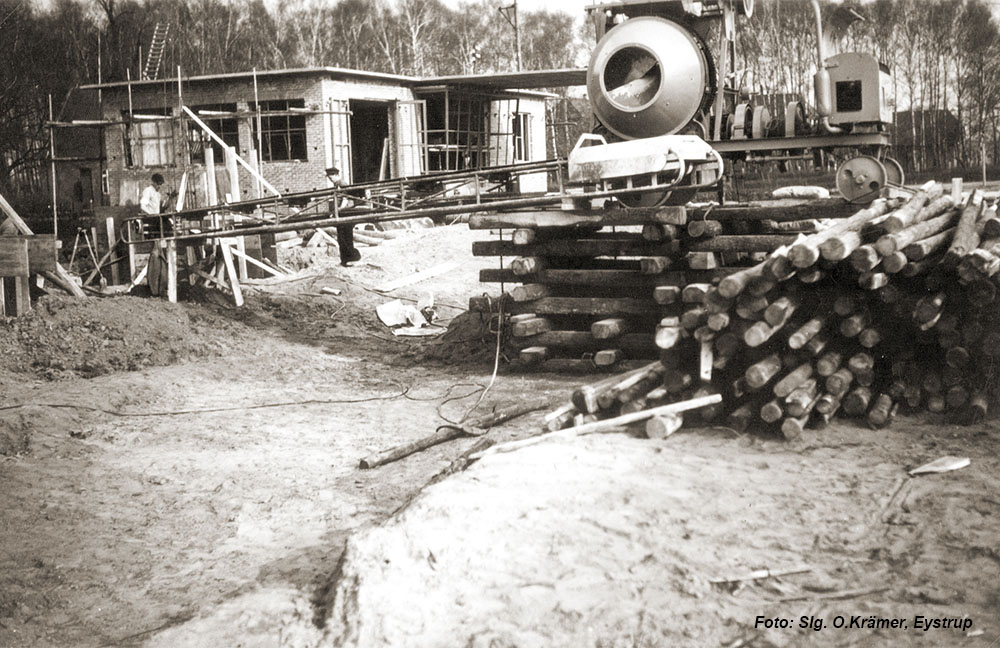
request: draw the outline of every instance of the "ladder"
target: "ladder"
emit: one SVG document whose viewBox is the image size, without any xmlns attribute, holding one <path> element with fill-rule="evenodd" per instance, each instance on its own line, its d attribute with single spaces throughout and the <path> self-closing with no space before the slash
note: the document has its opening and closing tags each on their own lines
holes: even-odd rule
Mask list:
<svg viewBox="0 0 1000 648">
<path fill-rule="evenodd" d="M 157 79 L 162 62 L 169 26 L 169 22 L 157 22 L 155 26 L 151 44 L 149 49 L 143 74 L 143 79 Z"/>
</svg>

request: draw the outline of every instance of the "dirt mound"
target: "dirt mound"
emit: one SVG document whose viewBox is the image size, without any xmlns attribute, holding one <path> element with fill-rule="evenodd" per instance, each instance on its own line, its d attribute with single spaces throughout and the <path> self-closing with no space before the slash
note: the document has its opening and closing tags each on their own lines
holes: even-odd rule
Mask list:
<svg viewBox="0 0 1000 648">
<path fill-rule="evenodd" d="M 173 304 L 161 300 L 127 297 L 79 299 L 68 297 L 47 296 L 40 299 L 29 314 L 0 322 L 0 385 L 11 378 L 11 374 L 30 374 L 47 379 L 96 376 L 116 371 L 134 370 L 149 366 L 166 365 L 193 357 L 221 355 L 232 349 L 236 341 L 250 333 L 242 326 L 217 314 L 208 307 L 195 304 Z"/>
<path fill-rule="evenodd" d="M 440 336 L 411 349 L 408 354 L 419 361 L 449 364 L 491 364 L 496 352 L 496 332 L 491 330 L 491 321 L 480 313 L 467 311 L 459 314 L 450 321 L 446 331 Z"/>
</svg>

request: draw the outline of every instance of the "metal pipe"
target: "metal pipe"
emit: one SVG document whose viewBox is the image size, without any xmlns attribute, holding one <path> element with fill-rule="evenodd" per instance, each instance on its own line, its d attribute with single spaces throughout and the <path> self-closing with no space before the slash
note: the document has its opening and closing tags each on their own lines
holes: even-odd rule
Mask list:
<svg viewBox="0 0 1000 648">
<path fill-rule="evenodd" d="M 817 66 L 817 71 L 814 76 L 814 90 L 817 112 L 820 118 L 819 122 L 824 131 L 835 134 L 845 132 L 842 128 L 834 126 L 829 123 L 832 111 L 831 81 L 826 66 L 826 56 L 822 24 L 821 8 L 818 0 L 811 0 L 816 22 L 817 50 L 818 61 Z"/>
</svg>

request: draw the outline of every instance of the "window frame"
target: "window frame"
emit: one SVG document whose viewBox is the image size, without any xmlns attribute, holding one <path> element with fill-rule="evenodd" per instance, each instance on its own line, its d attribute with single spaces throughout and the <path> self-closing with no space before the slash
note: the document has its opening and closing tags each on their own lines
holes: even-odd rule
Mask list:
<svg viewBox="0 0 1000 648">
<path fill-rule="evenodd" d="M 252 142 L 255 149 L 259 141 L 263 150 L 259 151 L 262 161 L 271 163 L 292 162 L 308 162 L 307 114 L 292 114 L 292 109 L 305 107 L 305 99 L 276 99 L 260 101 L 261 113 L 261 134 L 258 138 L 257 113 L 258 102 L 249 102 Z"/>
<path fill-rule="evenodd" d="M 239 126 L 239 118 L 236 114 L 238 106 L 234 103 L 220 103 L 194 106 L 190 108 L 205 124 L 229 146 L 234 147 L 238 151 L 240 147 Z M 206 144 L 210 145 L 214 151 L 216 160 L 222 160 L 224 155 L 223 149 L 215 140 L 211 138 L 196 123 L 188 122 L 188 142 L 191 162 L 205 164 L 204 148 Z M 234 113 L 232 117 L 204 115 L 199 114 L 201 110 Z"/>
<path fill-rule="evenodd" d="M 124 124 L 123 141 L 126 167 L 133 168 L 168 167 L 176 166 L 176 146 L 174 125 L 175 121 L 172 108 L 144 108 L 132 111 L 122 111 Z M 142 119 L 141 115 L 151 115 L 162 116 L 164 119 Z M 154 157 L 148 154 L 152 149 L 156 151 L 155 160 L 146 159 Z M 136 115 L 141 116 L 137 120 Z"/>
</svg>

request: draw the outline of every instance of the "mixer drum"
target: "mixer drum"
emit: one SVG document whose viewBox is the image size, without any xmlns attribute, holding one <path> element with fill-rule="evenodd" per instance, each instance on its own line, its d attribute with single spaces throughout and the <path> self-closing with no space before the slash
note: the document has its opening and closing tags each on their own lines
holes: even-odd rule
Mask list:
<svg viewBox="0 0 1000 648">
<path fill-rule="evenodd" d="M 714 69 L 704 43 L 697 35 L 675 22 L 657 17 L 637 17 L 626 21 L 608 31 L 595 48 L 588 67 L 587 86 L 591 104 L 597 118 L 609 131 L 624 139 L 651 137 L 676 133 L 688 125 L 701 109 L 710 105 L 714 91 Z"/>
</svg>

